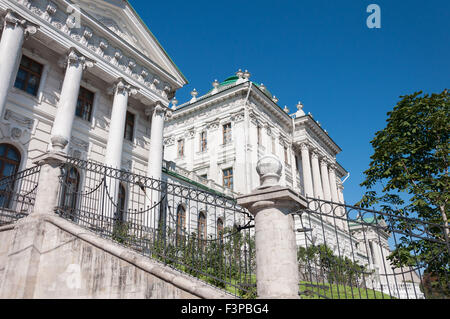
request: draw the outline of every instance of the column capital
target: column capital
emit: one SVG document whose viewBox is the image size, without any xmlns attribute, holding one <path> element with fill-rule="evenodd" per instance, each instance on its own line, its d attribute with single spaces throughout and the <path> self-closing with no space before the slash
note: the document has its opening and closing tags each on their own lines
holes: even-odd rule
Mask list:
<svg viewBox="0 0 450 319">
<path fill-rule="evenodd" d="M 336 163 L 331 163 L 333 162 L 329 163 L 329 170 L 334 172 L 337 168 L 337 167 Z"/>
<path fill-rule="evenodd" d="M 311 158 L 315 160 L 316 159 L 318 160 L 320 158 L 320 154 L 318 150 L 314 148 L 313 148 L 310 150 L 311 154 Z"/>
<path fill-rule="evenodd" d="M 309 143 L 305 142 L 301 142 L 297 144 L 303 152 L 304 151 L 308 151 L 309 153 L 310 147 Z"/>
<path fill-rule="evenodd" d="M 146 108 L 144 112 L 149 117 L 154 115 L 159 116 L 164 116 L 167 118 L 173 117 L 172 116 L 172 111 L 168 108 L 163 106 L 162 102 L 161 101 L 157 101 L 153 106 L 149 107 Z"/>
<path fill-rule="evenodd" d="M 83 69 L 90 68 L 94 66 L 95 62 L 81 54 L 79 51 L 74 48 L 70 48 L 66 55 L 58 61 L 58 65 L 63 68 L 65 68 L 69 66 L 76 66 L 81 65 Z"/>
<path fill-rule="evenodd" d="M 119 78 L 114 84 L 114 85 L 109 88 L 108 87 L 107 93 L 111 95 L 120 94 L 124 94 L 133 95 L 137 94 L 138 90 L 139 89 L 126 82 L 123 78 Z"/>
<path fill-rule="evenodd" d="M 6 28 L 15 28 L 20 27 L 24 30 L 24 34 L 27 38 L 30 35 L 34 35 L 37 31 L 39 27 L 39 26 L 25 19 L 21 16 L 15 12 L 9 9 L 8 9 L 6 14 L 4 18 L 3 19 L 4 23 L 3 27 Z"/>
<path fill-rule="evenodd" d="M 322 157 L 320 160 L 320 165 L 323 166 L 328 167 L 330 163 L 328 159 L 326 157 Z"/>
</svg>

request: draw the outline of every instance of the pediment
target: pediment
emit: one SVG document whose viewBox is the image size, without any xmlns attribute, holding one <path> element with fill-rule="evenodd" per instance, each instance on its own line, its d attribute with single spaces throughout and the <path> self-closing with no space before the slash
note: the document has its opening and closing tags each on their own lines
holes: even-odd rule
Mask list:
<svg viewBox="0 0 450 319">
<path fill-rule="evenodd" d="M 181 82 L 187 82 L 181 73 L 154 36 L 127 1 L 123 0 L 80 0 L 76 3 L 87 13 L 101 24 L 111 31 L 121 39 L 126 42 L 176 78 Z"/>
</svg>

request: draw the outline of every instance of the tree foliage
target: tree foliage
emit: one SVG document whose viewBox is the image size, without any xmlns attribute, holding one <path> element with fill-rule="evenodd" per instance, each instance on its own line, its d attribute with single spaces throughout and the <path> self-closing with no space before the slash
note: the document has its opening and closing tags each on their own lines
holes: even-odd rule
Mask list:
<svg viewBox="0 0 450 319">
<path fill-rule="evenodd" d="M 369 167 L 364 173 L 365 179 L 361 186 L 367 187 L 367 191 L 358 205 L 365 207 L 380 205 L 383 212 L 398 217 L 389 220 L 391 227 L 410 235 L 402 237 L 395 250 L 389 258 L 397 267 L 419 265 L 433 278 L 437 278 L 448 294 L 449 276 L 448 212 L 449 186 L 448 163 L 449 165 L 450 105 L 449 92 L 445 89 L 442 93 L 429 95 L 418 92 L 411 95 L 401 96 L 401 100 L 388 115 L 386 127 L 377 133 L 371 143 L 374 150 Z M 381 193 L 373 190 L 381 184 Z M 433 240 L 424 240 L 425 236 Z"/>
</svg>

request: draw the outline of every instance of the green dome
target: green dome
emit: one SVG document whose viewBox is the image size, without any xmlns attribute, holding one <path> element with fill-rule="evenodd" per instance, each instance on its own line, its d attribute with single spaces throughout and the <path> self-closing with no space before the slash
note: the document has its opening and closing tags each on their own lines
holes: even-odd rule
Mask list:
<svg viewBox="0 0 450 319">
<path fill-rule="evenodd" d="M 222 82 L 219 84 L 218 89 L 234 84 L 238 81 L 239 77 L 235 75 L 227 78 Z M 268 97 L 272 99 L 272 94 L 265 87 L 265 90 L 263 91 Z M 252 82 L 256 87 L 260 88 L 260 84 L 258 84 L 252 81 Z M 213 89 L 207 92 L 210 93 Z"/>
</svg>

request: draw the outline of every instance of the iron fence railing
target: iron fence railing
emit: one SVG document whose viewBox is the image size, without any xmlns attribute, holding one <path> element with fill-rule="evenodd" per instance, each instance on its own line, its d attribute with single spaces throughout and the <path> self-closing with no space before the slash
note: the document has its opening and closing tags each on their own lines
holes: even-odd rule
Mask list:
<svg viewBox="0 0 450 319">
<path fill-rule="evenodd" d="M 308 198 L 308 207 L 293 215 L 297 231 L 298 256 L 300 279 L 300 295 L 304 298 L 357 299 L 389 299 L 394 298 L 409 299 L 432 298 L 450 298 L 450 263 L 449 258 L 450 246 L 444 226 L 398 215 L 311 198 Z"/>
<path fill-rule="evenodd" d="M 40 166 L 35 166 L 12 175 L 0 179 L 0 226 L 14 222 L 28 215 L 33 211 L 40 172 Z"/>
<path fill-rule="evenodd" d="M 113 169 L 96 163 L 69 158 L 62 168 L 60 179 L 59 202 L 56 210 L 59 215 L 93 231 L 102 236 L 112 239 L 137 251 L 225 290 L 239 297 L 251 297 L 255 295 L 255 285 L 254 242 L 252 224 L 253 218 L 231 198 L 180 183 L 157 180 L 122 170 Z"/>
</svg>

